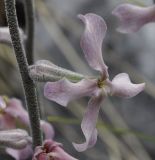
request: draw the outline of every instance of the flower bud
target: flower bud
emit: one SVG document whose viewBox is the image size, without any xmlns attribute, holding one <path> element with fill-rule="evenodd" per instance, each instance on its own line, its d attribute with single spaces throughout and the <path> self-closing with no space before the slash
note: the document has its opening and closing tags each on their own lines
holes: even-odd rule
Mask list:
<svg viewBox="0 0 155 160">
<path fill-rule="evenodd" d="M 19 129 L 14 129 L 10 130 L 0 131 L 0 145 L 5 146 L 3 147 L 8 147 L 16 149 L 20 149 L 24 148 L 29 144 L 33 141 L 32 140 L 31 138 L 25 130 Z"/>
<path fill-rule="evenodd" d="M 65 77 L 70 80 L 73 81 L 78 81 L 84 78 L 85 77 L 81 74 L 65 69 L 61 67 L 57 66 L 51 62 L 46 60 L 41 60 L 37 62 L 36 63 L 35 65 L 31 65 L 29 68 L 29 74 L 32 79 L 36 81 L 43 82 L 52 81 L 56 81 L 62 79 L 64 77 Z"/>
</svg>

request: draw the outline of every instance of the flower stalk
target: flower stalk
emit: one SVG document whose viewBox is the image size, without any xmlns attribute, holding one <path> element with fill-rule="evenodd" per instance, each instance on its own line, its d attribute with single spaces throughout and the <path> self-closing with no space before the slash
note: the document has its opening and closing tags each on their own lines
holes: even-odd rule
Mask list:
<svg viewBox="0 0 155 160">
<path fill-rule="evenodd" d="M 12 43 L 16 57 L 22 80 L 24 90 L 26 101 L 26 105 L 28 109 L 29 117 L 30 119 L 31 131 L 33 142 L 33 147 L 35 147 L 42 144 L 42 137 L 40 127 L 40 118 L 38 105 L 37 100 L 35 84 L 34 83 L 29 76 L 28 71 L 28 63 L 25 55 L 25 51 L 22 43 L 20 38 L 19 29 L 16 12 L 15 5 L 15 0 L 5 0 L 5 6 L 7 19 L 11 37 Z"/>
</svg>

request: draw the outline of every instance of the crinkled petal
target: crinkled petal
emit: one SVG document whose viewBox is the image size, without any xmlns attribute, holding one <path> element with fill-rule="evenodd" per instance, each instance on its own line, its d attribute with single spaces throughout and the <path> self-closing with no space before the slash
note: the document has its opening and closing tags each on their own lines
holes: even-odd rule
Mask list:
<svg viewBox="0 0 155 160">
<path fill-rule="evenodd" d="M 53 160 L 51 159 L 56 160 L 77 160 L 77 159 L 73 157 L 64 151 L 62 147 L 62 144 L 56 142 L 50 139 L 46 140 L 45 140 L 43 144 L 43 146 L 39 146 L 35 148 L 34 157 L 33 155 L 33 160 L 48 160 L 50 159 Z M 46 153 L 45 151 L 46 149 Z"/>
<path fill-rule="evenodd" d="M 29 126 L 30 124 L 28 114 L 26 110 L 24 109 L 22 104 L 20 100 L 13 98 L 9 100 L 9 102 L 5 110 L 6 113 L 8 113 L 4 115 L 2 119 L 3 119 L 3 121 L 4 125 L 2 125 L 6 128 L 7 126 L 7 129 L 16 128 L 15 123 L 15 118 L 24 124 L 24 125 Z M 45 139 L 53 138 L 54 136 L 54 130 L 52 126 L 48 122 L 41 120 L 40 122 L 41 128 L 45 135 Z M 0 118 L 1 120 L 1 116 Z"/>
<path fill-rule="evenodd" d="M 24 109 L 22 104 L 20 100 L 13 98 L 11 99 L 9 100 L 11 101 L 9 101 L 5 110 L 6 113 L 11 116 L 18 119 L 23 123 L 26 125 L 29 125 L 29 120 L 27 111 Z"/>
<path fill-rule="evenodd" d="M 118 6 L 117 6 L 112 13 L 114 15 L 119 18 L 120 22 L 120 25 L 118 29 L 116 29 L 120 32 L 125 33 L 130 33 L 138 31 L 142 26 L 150 22 L 151 22 L 155 21 L 155 6 L 147 7 L 142 7 L 130 4 L 122 4 Z"/>
<path fill-rule="evenodd" d="M 16 124 L 15 119 L 11 116 L 7 114 L 2 115 L 4 114 L 0 115 L 0 130 L 3 130 L 12 129 L 16 128 Z"/>
<path fill-rule="evenodd" d="M 63 106 L 67 106 L 67 104 L 71 101 L 75 99 L 77 99 L 84 96 L 91 96 L 95 91 L 97 87 L 97 82 L 96 80 L 84 79 L 77 83 L 72 83 L 65 78 L 63 78 L 63 79 L 56 82 L 49 82 L 45 84 L 44 91 L 44 96 L 50 100 L 51 100 Z"/>
<path fill-rule="evenodd" d="M 91 67 L 96 70 L 100 71 L 103 75 L 104 77 L 108 77 L 107 67 L 104 62 L 102 56 L 102 43 L 106 33 L 107 29 L 106 23 L 105 22 L 102 17 L 99 16 L 95 14 L 89 13 L 90 14 L 82 15 L 78 15 L 78 17 L 82 20 L 85 25 L 85 29 L 84 33 L 81 38 L 81 48 L 82 48 L 85 55 L 86 59 Z"/>
<path fill-rule="evenodd" d="M 88 148 L 90 148 L 94 146 L 97 140 L 97 134 L 96 125 L 99 111 L 100 107 L 101 104 L 104 99 L 104 96 L 100 94 L 98 97 L 92 97 L 89 102 L 88 105 L 87 109 L 81 124 L 81 128 L 86 140 L 87 141 L 81 144 L 79 144 L 73 143 L 73 144 L 76 150 L 80 152 L 84 151 Z"/>
<path fill-rule="evenodd" d="M 50 155 L 53 159 L 60 160 L 77 160 L 77 159 L 73 157 L 66 152 L 60 147 L 55 147 L 52 152 L 51 151 L 48 155 L 50 158 Z"/>
<path fill-rule="evenodd" d="M 45 121 L 41 120 L 40 123 L 42 131 L 43 130 L 45 137 L 45 139 L 53 139 L 55 132 L 54 134 L 54 129 L 51 124 Z"/>
<path fill-rule="evenodd" d="M 111 89 L 111 93 L 109 94 L 114 95 L 125 98 L 130 98 L 135 96 L 139 93 L 144 90 L 145 84 L 145 83 L 138 84 L 134 84 L 131 82 L 129 77 L 128 74 L 124 73 L 121 73 L 117 75 L 113 78 L 111 85 L 112 83 Z"/>
<path fill-rule="evenodd" d="M 17 160 L 26 160 L 32 156 L 33 155 L 33 151 L 31 145 L 26 145 L 28 146 L 23 149 L 18 149 L 18 150 L 10 148 L 6 148 L 6 152 L 10 155 Z"/>
</svg>

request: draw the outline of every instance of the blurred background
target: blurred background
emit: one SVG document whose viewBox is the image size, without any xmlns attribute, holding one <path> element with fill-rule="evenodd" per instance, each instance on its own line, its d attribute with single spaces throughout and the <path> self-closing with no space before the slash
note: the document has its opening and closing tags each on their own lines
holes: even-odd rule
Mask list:
<svg viewBox="0 0 155 160">
<path fill-rule="evenodd" d="M 43 59 L 49 60 L 59 66 L 81 73 L 91 75 L 98 75 L 98 73 L 92 70 L 87 63 L 80 47 L 80 37 L 84 30 L 84 26 L 77 17 L 78 14 L 95 13 L 103 17 L 107 23 L 108 29 L 103 45 L 103 57 L 105 62 L 109 67 L 110 80 L 119 72 L 125 72 L 129 74 L 134 83 L 146 82 L 146 86 L 145 91 L 141 93 L 137 96 L 131 99 L 123 99 L 115 97 L 110 97 L 105 100 L 101 108 L 97 127 L 99 132 L 97 144 L 93 148 L 79 154 L 72 146 L 72 142 L 83 142 L 84 138 L 81 132 L 80 125 L 88 100 L 83 98 L 79 100 L 71 102 L 67 109 L 57 104 L 47 100 L 43 95 L 43 89 L 44 83 L 36 83 L 41 108 L 42 118 L 50 122 L 55 127 L 55 139 L 63 144 L 65 150 L 79 160 L 151 160 L 155 159 L 155 73 L 155 23 L 149 24 L 136 33 L 127 35 L 119 33 L 115 30 L 119 24 L 117 19 L 111 15 L 112 10 L 119 4 L 127 2 L 147 6 L 154 3 L 150 0 L 83 0 L 36 0 L 36 21 L 35 44 L 35 61 Z M 15 58 L 12 48 L 4 44 L 0 44 L 0 94 L 18 98 L 24 101 L 22 88 Z M 20 6 L 18 16 L 20 17 L 21 27 L 24 28 L 23 8 Z M 19 4 L 20 4 L 22 0 L 18 0 Z"/>
</svg>

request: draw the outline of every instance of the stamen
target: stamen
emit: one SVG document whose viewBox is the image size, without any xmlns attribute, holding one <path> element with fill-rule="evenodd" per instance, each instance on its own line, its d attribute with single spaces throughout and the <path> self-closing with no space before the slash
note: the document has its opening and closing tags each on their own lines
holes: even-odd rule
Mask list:
<svg viewBox="0 0 155 160">
<path fill-rule="evenodd" d="M 99 88 L 103 88 L 105 84 L 105 81 L 100 79 L 99 78 L 97 84 Z"/>
<path fill-rule="evenodd" d="M 2 115 L 6 112 L 4 110 L 0 108 L 0 115 Z"/>
</svg>

